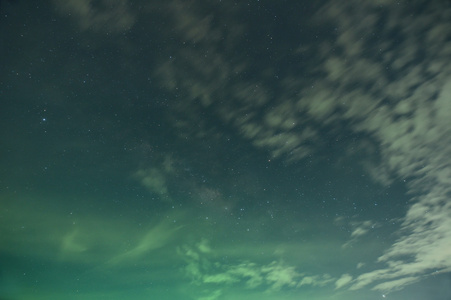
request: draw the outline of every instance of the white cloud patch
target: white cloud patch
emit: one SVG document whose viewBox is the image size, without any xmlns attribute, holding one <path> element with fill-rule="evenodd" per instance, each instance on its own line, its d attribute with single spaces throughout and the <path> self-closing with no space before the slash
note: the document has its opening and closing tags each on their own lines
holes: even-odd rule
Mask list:
<svg viewBox="0 0 451 300">
<path fill-rule="evenodd" d="M 269 266 L 265 266 L 260 270 L 265 274 L 265 278 L 268 283 L 270 283 L 272 290 L 278 290 L 284 286 L 289 287 L 293 287 L 297 284 L 300 274 L 296 272 L 295 267 L 288 267 L 276 262 L 272 262 Z"/>
<path fill-rule="evenodd" d="M 312 286 L 322 287 L 330 283 L 335 281 L 336 279 L 327 274 L 323 274 L 325 275 L 304 276 L 298 284 L 297 287 L 300 287 L 305 285 Z"/>
<path fill-rule="evenodd" d="M 335 281 L 335 285 L 336 289 L 342 288 L 344 286 L 348 284 L 352 281 L 352 276 L 348 274 L 343 274 L 339 279 Z"/>
</svg>

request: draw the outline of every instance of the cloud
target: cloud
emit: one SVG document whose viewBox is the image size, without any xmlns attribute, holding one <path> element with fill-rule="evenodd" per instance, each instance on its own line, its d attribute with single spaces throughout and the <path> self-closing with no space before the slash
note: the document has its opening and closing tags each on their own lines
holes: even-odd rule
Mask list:
<svg viewBox="0 0 451 300">
<path fill-rule="evenodd" d="M 155 168 L 150 168 L 148 169 L 141 169 L 137 171 L 134 175 L 135 178 L 139 180 L 141 184 L 145 187 L 151 192 L 161 196 L 162 198 L 167 200 L 170 199 L 168 195 L 168 191 L 166 175 L 164 172 L 159 169 Z"/>
<path fill-rule="evenodd" d="M 83 235 L 81 234 L 79 229 L 74 229 L 73 231 L 64 236 L 63 236 L 62 240 L 61 251 L 67 255 L 67 253 L 75 253 L 73 252 L 79 253 L 88 250 L 88 246 L 83 240 Z"/>
<path fill-rule="evenodd" d="M 315 286 L 322 287 L 330 283 L 335 281 L 336 279 L 327 274 L 325 274 L 320 276 L 318 275 L 310 276 L 306 276 L 301 279 L 297 286 L 298 287 L 305 285 Z"/>
<path fill-rule="evenodd" d="M 366 234 L 370 229 L 375 227 L 375 226 L 374 222 L 369 221 L 365 221 L 361 223 L 352 231 L 351 236 L 353 238 L 361 236 Z"/>
<path fill-rule="evenodd" d="M 388 281 L 378 284 L 373 288 L 374 290 L 387 291 L 399 290 L 400 289 L 407 285 L 414 283 L 420 280 L 420 277 L 415 276 L 413 277 L 404 277 L 399 279 Z"/>
<path fill-rule="evenodd" d="M 348 274 L 343 274 L 339 279 L 335 281 L 335 285 L 336 289 L 338 289 L 348 284 L 352 281 L 352 276 Z"/>
<path fill-rule="evenodd" d="M 297 284 L 300 274 L 296 271 L 294 267 L 288 267 L 281 264 L 277 262 L 272 262 L 270 265 L 262 267 L 262 272 L 265 273 L 265 278 L 267 282 L 271 284 L 270 290 L 278 290 L 284 287 L 293 287 Z"/>
<path fill-rule="evenodd" d="M 57 11 L 66 16 L 69 15 L 76 19 L 79 26 L 82 30 L 91 30 L 97 32 L 103 32 L 112 33 L 122 32 L 130 29 L 135 22 L 135 17 L 129 8 L 126 0 L 103 0 L 99 1 L 87 0 L 54 0 Z"/>
<path fill-rule="evenodd" d="M 281 261 L 274 261 L 265 264 L 248 261 L 238 261 L 235 263 L 224 263 L 219 260 L 213 259 L 216 255 L 209 250 L 205 252 L 202 251 L 203 246 L 206 242 L 205 240 L 193 247 L 185 245 L 177 250 L 187 263 L 184 269 L 186 275 L 190 278 L 197 284 L 203 284 L 217 286 L 223 288 L 243 285 L 248 289 L 264 288 L 268 292 L 274 292 L 286 288 L 296 289 L 305 286 L 324 286 L 336 280 L 328 274 L 310 276 L 299 272 L 296 266 L 291 266 L 286 264 Z"/>
<path fill-rule="evenodd" d="M 451 257 L 451 238 L 448 236 L 451 229 L 451 205 L 446 196 L 446 191 L 442 191 L 445 193 L 434 196 L 429 194 L 423 197 L 422 201 L 416 203 L 409 209 L 403 225 L 404 230 L 408 231 L 392 245 L 383 255 L 379 257 L 378 261 L 387 264 L 386 268 L 373 271 L 363 274 L 357 277 L 352 289 L 359 289 L 373 282 L 387 281 L 375 285 L 373 289 L 380 290 L 385 292 L 400 289 L 405 285 L 419 280 L 424 276 L 438 272 L 451 272 L 451 267 L 450 263 Z M 434 205 L 437 200 L 443 204 L 438 203 Z"/>
<path fill-rule="evenodd" d="M 171 201 L 170 194 L 168 188 L 168 178 L 174 175 L 176 171 L 173 166 L 173 160 L 170 156 L 166 156 L 159 162 L 155 163 L 157 167 L 142 168 L 137 170 L 132 176 L 137 180 L 146 188 L 152 193 L 159 195 L 161 199 L 167 201 Z"/>
<path fill-rule="evenodd" d="M 381 226 L 377 223 L 373 221 L 369 220 L 365 221 L 354 221 L 350 223 L 350 227 L 352 227 L 353 228 L 351 232 L 350 238 L 347 242 L 342 245 L 343 248 L 346 248 L 355 244 L 359 239 L 368 234 L 373 230 Z"/>
<path fill-rule="evenodd" d="M 210 245 L 209 246 L 209 241 L 206 239 L 202 239 L 197 246 L 198 250 L 202 253 L 210 253 L 212 251 Z"/>
<path fill-rule="evenodd" d="M 206 110 L 255 146 L 286 162 L 299 161 L 330 146 L 331 136 L 347 141 L 357 136 L 361 145 L 371 145 L 371 156 L 363 152 L 361 164 L 377 183 L 388 185 L 396 181 L 405 184 L 412 199 L 397 235 L 398 239 L 378 258 L 379 265 L 375 270 L 355 276 L 349 288 L 356 289 L 371 285 L 375 289 L 400 288 L 433 271 L 448 271 L 451 267 L 451 259 L 445 249 L 449 249 L 451 237 L 445 233 L 451 231 L 451 209 L 449 205 L 451 174 L 450 96 L 451 92 L 451 42 L 445 38 L 447 30 L 451 25 L 447 16 L 450 9 L 431 2 L 424 4 L 426 9 L 411 15 L 403 7 L 381 2 L 360 4 L 356 1 L 335 3 L 331 1 L 321 7 L 310 22 L 311 27 L 336 29 L 326 38 L 305 43 L 290 54 L 291 61 L 301 60 L 309 55 L 310 61 L 295 67 L 306 73 L 300 77 L 297 72 L 278 72 L 270 66 L 262 73 L 256 73 L 251 59 L 244 60 L 227 51 L 238 47 L 240 39 L 236 37 L 228 39 L 224 51 L 218 51 L 218 37 L 225 33 L 208 17 L 200 16 L 191 8 L 179 22 L 178 33 L 191 43 L 203 43 L 202 52 L 191 47 L 179 48 L 176 59 L 163 62 L 155 74 L 170 90 L 183 89 L 187 94 L 186 101 L 181 101 L 179 109 L 181 118 L 189 118 L 189 122 L 177 123 L 188 128 L 195 137 L 209 134 L 211 129 L 201 115 Z M 294 279 L 301 280 L 300 275 L 289 269 L 278 270 L 278 277 L 269 272 L 260 276 L 274 278 L 273 287 L 292 286 Z M 361 223 L 351 234 L 352 239 L 359 238 L 369 233 L 369 224 Z M 237 276 L 227 272 L 227 276 L 210 277 L 210 280 L 234 281 Z M 235 22 L 231 31 L 241 31 L 245 25 Z M 180 6 L 175 6 L 173 15 L 180 15 Z M 191 126 L 193 120 L 200 120 L 196 128 Z"/>
<path fill-rule="evenodd" d="M 220 290 L 215 290 L 215 291 L 210 294 L 211 295 L 199 297 L 197 300 L 214 300 L 220 297 L 222 293 L 222 291 Z"/>
<path fill-rule="evenodd" d="M 449 123 L 450 110 L 451 70 L 449 62 L 449 53 L 451 43 L 437 36 L 437 31 L 444 26 L 435 22 L 439 11 L 432 3 L 431 10 L 421 16 L 422 23 L 403 15 L 400 19 L 403 26 L 401 30 L 406 37 L 403 45 L 395 46 L 389 42 L 380 46 L 381 62 L 370 62 L 361 56 L 361 50 L 354 51 L 362 46 L 358 39 L 359 30 L 372 28 L 377 15 L 371 6 L 359 6 L 363 11 L 362 16 L 371 16 L 373 21 L 367 22 L 354 20 L 352 24 L 360 24 L 355 28 L 350 26 L 350 16 L 346 7 L 333 4 L 323 11 L 338 23 L 342 32 L 337 39 L 337 43 L 345 48 L 343 57 L 330 57 L 324 67 L 328 80 L 337 83 L 339 93 L 335 93 L 334 98 L 342 100 L 329 105 L 344 108 L 344 117 L 354 121 L 353 130 L 370 133 L 379 141 L 382 157 L 380 170 L 388 171 L 392 177 L 404 179 L 412 197 L 412 203 L 409 207 L 399 232 L 399 239 L 377 260 L 387 266 L 357 276 L 350 289 L 358 289 L 374 283 L 373 289 L 384 291 L 402 288 L 437 270 L 444 272 L 451 270 L 451 253 L 446 249 L 451 249 L 451 237 L 447 234 L 451 229 L 451 206 L 448 201 L 451 194 L 451 165 L 449 161 L 451 146 Z M 366 96 L 357 99 L 350 96 L 345 88 L 353 82 L 363 85 L 368 82 Z M 426 60 L 419 61 L 418 56 L 424 42 L 414 37 L 416 32 L 424 32 L 424 36 L 428 41 Z M 306 103 L 310 113 L 320 121 L 330 116 L 322 110 L 314 110 L 316 104 Z M 391 73 L 395 80 L 387 81 L 388 73 L 380 68 L 384 60 L 387 65 L 400 73 Z M 394 9 L 385 30 L 389 30 L 401 13 Z M 368 232 L 368 226 L 362 226 L 355 229 L 351 236 L 358 237 Z M 438 64 L 443 66 L 429 77 L 424 70 Z M 387 177 L 387 174 L 381 174 L 375 179 Z M 439 48 L 446 49 L 448 54 L 444 54 Z M 380 102 L 384 97 L 389 103 Z M 435 51 L 439 51 L 442 55 L 434 55 Z M 390 41 L 387 37 L 381 41 Z M 378 33 L 384 35 L 385 31 Z"/>
</svg>

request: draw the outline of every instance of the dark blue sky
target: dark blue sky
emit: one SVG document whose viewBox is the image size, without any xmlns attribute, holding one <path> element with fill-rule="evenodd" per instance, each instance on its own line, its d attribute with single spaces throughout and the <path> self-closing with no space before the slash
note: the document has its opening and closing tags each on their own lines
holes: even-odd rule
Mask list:
<svg viewBox="0 0 451 300">
<path fill-rule="evenodd" d="M 445 1 L 322 1 L 312 4 L 306 1 L 200 1 L 56 0 L 37 3 L 26 1 L 0 1 L 0 167 L 0 297 L 11 299 L 190 299 L 195 300 L 266 299 L 419 299 L 443 300 L 451 298 L 451 186 L 451 128 L 451 6 Z"/>
</svg>

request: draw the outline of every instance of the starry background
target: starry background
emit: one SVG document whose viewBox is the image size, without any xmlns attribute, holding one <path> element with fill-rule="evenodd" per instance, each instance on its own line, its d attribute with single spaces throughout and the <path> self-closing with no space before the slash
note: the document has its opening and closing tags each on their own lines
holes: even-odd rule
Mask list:
<svg viewBox="0 0 451 300">
<path fill-rule="evenodd" d="M 0 33 L 0 299 L 185 299 L 200 300 L 257 299 L 412 299 L 446 300 L 451 298 L 451 6 L 449 1 L 204 1 L 57 0 L 51 1 L 0 1 Z"/>
</svg>

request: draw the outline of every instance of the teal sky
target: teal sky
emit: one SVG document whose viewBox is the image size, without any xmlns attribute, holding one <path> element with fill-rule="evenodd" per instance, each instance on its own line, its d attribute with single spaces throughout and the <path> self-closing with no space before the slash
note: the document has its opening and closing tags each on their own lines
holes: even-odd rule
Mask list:
<svg viewBox="0 0 451 300">
<path fill-rule="evenodd" d="M 169 1 L 89 0 L 15 1 L 0 1 L 0 300 L 69 299 L 300 300 L 419 299 L 444 300 L 451 298 L 451 25 L 451 5 L 445 1 L 313 1 Z"/>
</svg>

